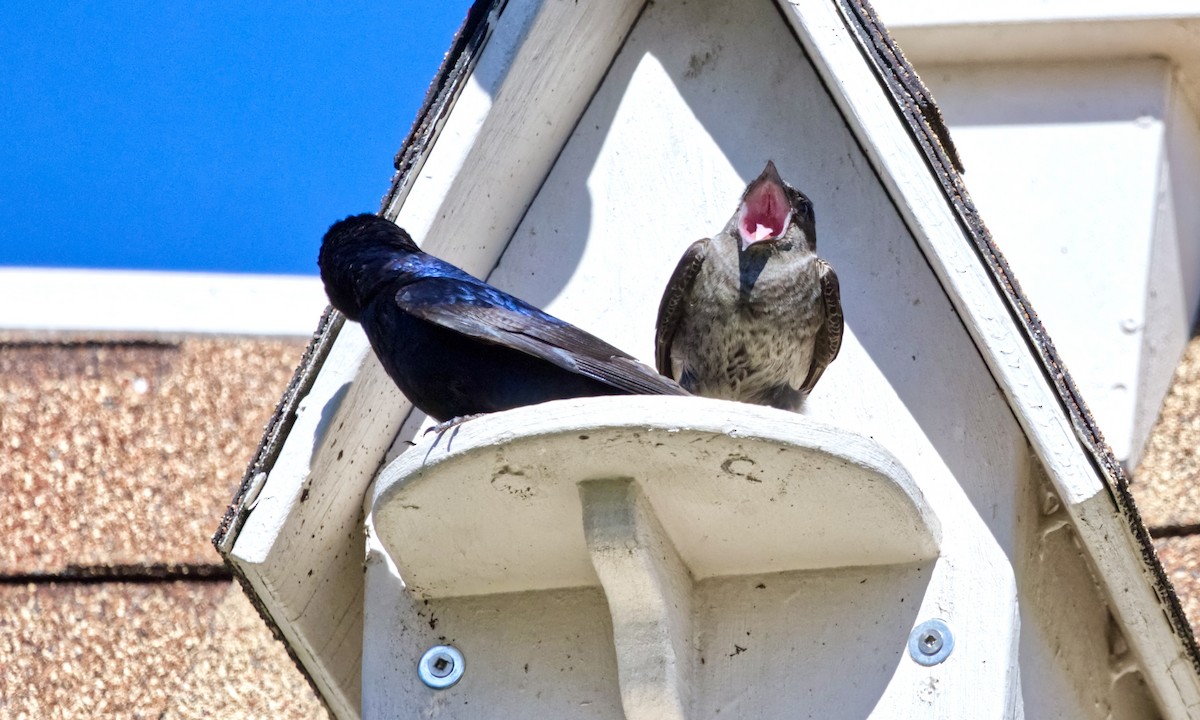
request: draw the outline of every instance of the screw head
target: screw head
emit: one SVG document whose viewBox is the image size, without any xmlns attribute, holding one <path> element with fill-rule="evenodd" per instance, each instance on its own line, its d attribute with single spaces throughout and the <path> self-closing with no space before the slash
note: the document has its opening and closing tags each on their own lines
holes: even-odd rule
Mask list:
<svg viewBox="0 0 1200 720">
<path fill-rule="evenodd" d="M 423 683 L 434 689 L 444 689 L 452 686 L 457 683 L 462 676 L 465 668 L 463 654 L 453 646 L 439 645 L 431 648 L 424 653 L 418 664 L 418 674 Z"/>
<path fill-rule="evenodd" d="M 941 634 L 937 629 L 929 630 L 922 634 L 919 639 L 919 651 L 923 654 L 929 656 L 936 655 L 943 645 L 943 638 Z"/>
<path fill-rule="evenodd" d="M 942 662 L 953 652 L 954 642 L 953 635 L 945 621 L 938 619 L 932 619 L 924 622 L 913 629 L 908 640 L 908 646 L 910 657 L 916 662 L 924 666 L 932 666 Z"/>
</svg>

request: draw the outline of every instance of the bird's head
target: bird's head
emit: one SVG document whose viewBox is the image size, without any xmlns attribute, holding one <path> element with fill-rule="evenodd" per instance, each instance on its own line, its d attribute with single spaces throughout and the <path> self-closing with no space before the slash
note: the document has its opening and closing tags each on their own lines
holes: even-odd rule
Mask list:
<svg viewBox="0 0 1200 720">
<path fill-rule="evenodd" d="M 406 231 L 386 219 L 370 214 L 362 214 L 345 218 L 331 226 L 323 238 L 318 259 L 321 277 L 331 304 L 349 319 L 357 321 L 365 305 L 387 276 L 388 267 L 398 259 L 420 250 Z"/>
<path fill-rule="evenodd" d="M 733 220 L 742 251 L 748 250 L 753 246 L 771 246 L 785 239 L 804 244 L 809 249 L 815 251 L 815 229 L 812 203 L 804 194 L 781 179 L 772 160 L 768 162 L 762 173 L 747 186 Z"/>
</svg>

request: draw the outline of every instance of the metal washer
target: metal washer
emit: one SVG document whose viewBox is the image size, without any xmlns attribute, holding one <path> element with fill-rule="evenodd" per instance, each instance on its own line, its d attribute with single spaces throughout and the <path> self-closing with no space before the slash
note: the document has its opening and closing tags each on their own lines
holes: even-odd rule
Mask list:
<svg viewBox="0 0 1200 720">
<path fill-rule="evenodd" d="M 911 658 L 920 665 L 927 666 L 937 665 L 947 659 L 953 650 L 954 646 L 954 637 L 948 625 L 942 619 L 930 619 L 920 624 L 911 631 L 908 640 L 908 649 Z"/>
<path fill-rule="evenodd" d="M 451 687 L 461 679 L 465 668 L 463 654 L 453 646 L 439 645 L 431 648 L 424 653 L 418 664 L 418 674 L 423 683 L 434 689 L 443 689 Z"/>
</svg>

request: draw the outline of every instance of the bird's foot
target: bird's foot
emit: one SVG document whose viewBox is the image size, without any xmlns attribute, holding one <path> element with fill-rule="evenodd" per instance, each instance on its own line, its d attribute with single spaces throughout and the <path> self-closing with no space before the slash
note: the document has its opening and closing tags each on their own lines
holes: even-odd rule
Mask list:
<svg viewBox="0 0 1200 720">
<path fill-rule="evenodd" d="M 434 433 L 440 436 L 444 432 L 471 420 L 487 415 L 489 413 L 476 413 L 474 414 L 459 416 L 439 423 L 427 429 L 424 434 Z"/>
</svg>

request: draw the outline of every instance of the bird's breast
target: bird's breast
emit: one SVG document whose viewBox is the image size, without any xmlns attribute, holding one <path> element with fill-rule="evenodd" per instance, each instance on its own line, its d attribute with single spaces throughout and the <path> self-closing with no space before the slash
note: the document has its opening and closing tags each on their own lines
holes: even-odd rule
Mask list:
<svg viewBox="0 0 1200 720">
<path fill-rule="evenodd" d="M 819 264 L 815 255 L 806 253 L 774 256 L 752 272 L 728 262 L 719 262 L 705 268 L 712 276 L 700 279 L 699 286 L 714 289 L 709 298 L 696 298 L 698 307 L 693 308 L 704 312 L 700 305 L 708 303 L 711 314 L 737 318 L 738 321 L 753 321 L 757 319 L 774 324 L 786 326 L 793 322 L 806 326 L 819 308 L 820 299 Z"/>
<path fill-rule="evenodd" d="M 677 367 L 684 367 L 704 386 L 695 388 L 704 394 L 741 400 L 750 400 L 781 385 L 800 387 L 811 363 L 814 337 L 824 317 L 820 298 L 819 267 L 814 258 L 773 258 L 756 273 L 753 283 L 747 285 L 742 270 L 731 263 L 714 263 L 705 267 L 697 281 L 686 319 L 679 335 L 688 339 L 682 346 L 673 348 L 672 354 Z"/>
</svg>

